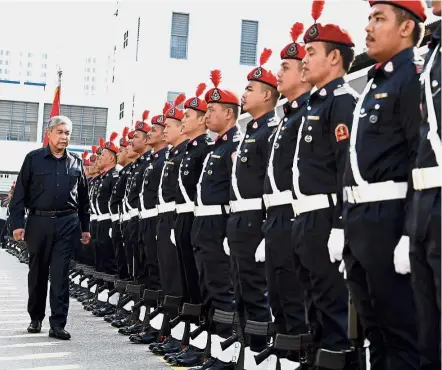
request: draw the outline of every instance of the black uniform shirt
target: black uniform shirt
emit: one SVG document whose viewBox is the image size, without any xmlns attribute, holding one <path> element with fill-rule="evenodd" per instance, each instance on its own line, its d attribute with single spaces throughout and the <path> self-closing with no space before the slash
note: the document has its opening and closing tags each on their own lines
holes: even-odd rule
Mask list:
<svg viewBox="0 0 442 370">
<path fill-rule="evenodd" d="M 310 95 L 310 91 L 300 96 L 292 102 L 286 102 L 283 107 L 285 114 L 278 126 L 273 129 L 273 132 L 269 139 L 270 144 L 268 153 L 269 161 L 273 151 L 273 157 L 267 171 L 264 183 L 264 194 L 272 194 L 273 192 L 271 177 L 272 175 L 277 189 L 282 192 L 291 189 L 292 185 L 292 172 L 293 160 L 296 144 L 298 129 L 302 118 L 305 113 L 306 103 Z"/>
<path fill-rule="evenodd" d="M 151 209 L 156 207 L 158 196 L 158 190 L 160 182 L 162 170 L 168 148 L 166 147 L 156 152 L 151 154 L 151 159 L 143 174 L 143 193 L 144 207 L 146 210 Z"/>
<path fill-rule="evenodd" d="M 211 151 L 204 161 L 206 163 L 202 175 L 201 182 L 196 186 L 201 188 L 195 200 L 196 205 L 228 205 L 230 196 L 230 184 L 233 161 L 232 160 L 232 154 L 236 151 L 241 135 L 239 127 L 235 125 L 225 133 L 218 137 Z"/>
<path fill-rule="evenodd" d="M 429 51 L 426 58 L 426 64 L 428 64 L 429 59 L 436 49 L 436 56 L 432 65 L 430 75 L 430 83 L 431 89 L 437 124 L 438 139 L 440 140 L 441 136 L 441 71 L 441 38 L 440 40 L 441 30 L 440 28 L 433 33 L 432 40 L 429 45 Z M 420 168 L 437 166 L 437 164 L 433 150 L 427 136 L 430 128 L 428 120 L 428 109 L 426 100 L 425 89 L 423 78 L 424 74 L 421 74 L 421 98 L 423 119 L 420 129 L 420 139 L 416 162 L 416 167 Z"/>
<path fill-rule="evenodd" d="M 200 177 L 204 160 L 210 149 L 214 144 L 206 133 L 188 142 L 185 153 L 179 168 L 180 178 L 183 186 L 190 200 L 194 202 L 196 191 L 196 187 Z M 176 197 L 176 204 L 182 204 L 187 202 L 183 195 L 180 186 L 178 182 Z"/>
<path fill-rule="evenodd" d="M 143 174 L 150 161 L 151 151 L 145 153 L 136 160 L 133 167 L 131 179 L 128 190 L 128 194 L 127 197 L 129 205 L 134 209 L 139 209 L 139 194 L 140 194 L 143 182 Z"/>
<path fill-rule="evenodd" d="M 109 204 L 113 189 L 118 179 L 119 175 L 117 170 L 113 167 L 107 172 L 102 174 L 100 183 L 98 187 L 97 194 L 97 211 L 102 214 L 106 214 L 110 212 L 109 208 Z"/>
<path fill-rule="evenodd" d="M 24 222 L 25 208 L 31 211 L 50 211 L 77 210 L 83 232 L 89 232 L 89 208 L 88 185 L 80 157 L 66 150 L 61 158 L 57 158 L 52 155 L 49 146 L 29 152 L 26 156 L 16 182 L 15 190 L 10 206 L 10 216 L 13 229 L 24 228 Z"/>
<path fill-rule="evenodd" d="M 162 196 L 164 202 L 167 203 L 175 201 L 176 196 L 177 186 L 178 172 L 181 161 L 185 153 L 188 141 L 189 140 L 185 140 L 177 146 L 170 149 L 166 154 L 164 165 L 161 183 L 161 188 L 160 186 L 159 191 Z M 158 204 L 160 203 L 160 199 L 158 199 Z"/>
<path fill-rule="evenodd" d="M 237 191 L 240 197 L 244 199 L 262 198 L 263 194 L 264 179 L 267 171 L 268 157 L 269 137 L 272 131 L 279 123 L 275 117 L 275 113 L 273 110 L 254 120 L 250 121 L 247 125 L 245 135 L 236 153 L 236 170 L 232 176 L 232 182 L 230 192 L 230 200 L 237 200 L 234 187 L 237 186 Z"/>
<path fill-rule="evenodd" d="M 109 207 L 112 214 L 117 214 L 123 212 L 123 201 L 126 187 L 126 183 L 129 176 L 132 163 L 130 163 L 125 166 L 119 171 L 119 177 L 112 191 L 112 195 L 111 195 Z"/>
<path fill-rule="evenodd" d="M 96 200 L 98 187 L 100 183 L 101 177 L 101 175 L 98 175 L 90 180 L 89 187 L 90 185 L 89 192 L 89 196 L 91 208 L 92 213 L 97 214 L 96 205 Z"/>
</svg>

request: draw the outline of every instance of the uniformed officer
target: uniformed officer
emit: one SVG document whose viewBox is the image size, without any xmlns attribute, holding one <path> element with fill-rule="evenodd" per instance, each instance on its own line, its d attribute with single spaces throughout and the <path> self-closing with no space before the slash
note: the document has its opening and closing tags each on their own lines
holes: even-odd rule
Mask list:
<svg viewBox="0 0 442 370">
<path fill-rule="evenodd" d="M 90 240 L 89 225 L 89 210 L 88 187 L 80 157 L 66 149 L 69 143 L 72 126 L 71 120 L 64 116 L 54 116 L 49 121 L 47 131 L 50 145 L 27 153 L 19 174 L 10 207 L 11 221 L 15 240 L 26 240 L 29 252 L 29 269 L 28 284 L 29 292 L 28 309 L 31 319 L 28 331 L 32 333 L 39 333 L 45 313 L 49 267 L 51 271 L 51 285 L 50 294 L 51 312 L 49 337 L 65 340 L 70 339 L 70 335 L 65 329 L 69 303 L 69 266 L 74 246 L 74 238 L 78 240 L 81 235 L 82 242 L 87 244 Z M 24 223 L 25 210 L 29 210 L 25 234 Z"/>
<path fill-rule="evenodd" d="M 294 216 L 292 206 L 293 197 L 291 191 L 293 158 L 297 144 L 297 135 L 301 120 L 306 111 L 307 101 L 310 95 L 311 85 L 302 79 L 302 59 L 305 55 L 305 48 L 296 41 L 302 33 L 304 28 L 302 23 L 295 23 L 290 30 L 292 41 L 280 51 L 281 65 L 277 75 L 277 90 L 288 99 L 283 107 L 284 115 L 274 128 L 270 139 L 268 166 L 264 184 L 264 200 L 267 211 L 267 217 L 263 226 L 266 246 L 266 268 L 269 297 L 277 333 L 295 335 L 307 332 L 308 328 L 305 322 L 305 294 L 297 276 L 291 236 Z M 280 353 L 280 359 L 281 367 L 285 368 L 289 367 L 294 368 L 299 360 L 295 354 L 286 359 L 286 354 Z"/>
<path fill-rule="evenodd" d="M 117 164 L 116 169 L 119 173 L 119 177 L 112 191 L 109 205 L 112 223 L 111 237 L 113 243 L 118 277 L 124 280 L 129 278 L 128 262 L 126 257 L 126 253 L 124 249 L 123 236 L 123 206 L 124 194 L 129 173 L 129 169 L 132 162 L 127 155 L 127 148 L 129 144 L 127 136 L 129 128 L 125 127 L 123 131 L 117 156 Z"/>
<path fill-rule="evenodd" d="M 261 229 L 265 215 L 262 198 L 264 179 L 267 167 L 268 140 L 272 129 L 277 125 L 274 110 L 279 97 L 276 77 L 263 67 L 273 52 L 265 48 L 260 57 L 260 65 L 247 75 L 248 83 L 242 96 L 243 110 L 251 115 L 252 119 L 247 123 L 245 134 L 239 143 L 233 163 L 230 193 L 230 216 L 227 223 L 227 238 L 231 256 L 235 270 L 234 285 L 237 309 L 241 319 L 241 324 L 244 329 L 246 320 L 261 322 L 271 322 L 271 317 L 267 294 L 267 285 L 265 273 L 265 245 L 264 236 Z M 244 369 L 252 369 L 256 367 L 254 356 L 266 347 L 266 336 L 250 336 L 246 342 Z"/>
<path fill-rule="evenodd" d="M 298 145 L 295 152 L 293 166 L 293 186 L 295 199 L 293 206 L 295 217 L 293 228 L 294 251 L 299 263 L 298 267 L 300 275 L 308 275 L 308 294 L 314 305 L 313 314 L 319 329 L 315 332 L 315 345 L 327 350 L 338 351 L 348 349 L 350 344 L 347 335 L 348 291 L 342 276 L 339 272 L 336 259 L 342 259 L 342 251 L 344 242 L 341 217 L 342 211 L 342 181 L 353 110 L 356 102 L 355 93 L 345 82 L 343 77 L 348 71 L 354 58 L 354 44 L 349 34 L 337 25 L 315 23 L 305 32 L 304 38 L 306 54 L 303 59 L 303 70 L 306 81 L 318 88 L 309 98 L 306 113 L 299 128 L 297 137 Z M 315 22 L 320 17 L 323 7 L 323 1 L 313 1 L 312 15 Z M 341 254 L 337 256 L 333 253 L 337 248 Z"/>
<path fill-rule="evenodd" d="M 158 258 L 161 286 L 164 296 L 182 297 L 183 293 L 181 275 L 176 273 L 180 271 L 178 251 L 176 245 L 174 227 L 176 215 L 176 204 L 175 200 L 177 188 L 178 170 L 185 151 L 188 140 L 181 130 L 181 121 L 184 116 L 183 111 L 178 108 L 186 99 L 184 94 L 179 94 L 176 98 L 172 106 L 165 115 L 165 122 L 164 137 L 165 141 L 170 147 L 166 153 L 163 167 L 161 172 L 157 198 L 158 219 L 156 227 Z M 176 353 L 180 351 L 185 329 L 184 323 L 181 323 L 171 330 L 171 335 L 162 344 L 151 349 L 156 354 Z M 168 306 L 164 316 L 165 325 L 168 325 L 169 320 L 173 319 L 179 314 L 179 305 L 174 307 Z"/>
<path fill-rule="evenodd" d="M 97 224 L 97 214 L 95 208 L 96 186 L 100 176 L 100 174 L 97 168 L 97 156 L 98 146 L 94 145 L 91 148 L 92 154 L 90 158 L 90 165 L 88 170 L 89 174 L 89 179 L 88 181 L 89 185 L 90 213 L 90 226 L 91 240 L 89 244 L 88 253 L 88 260 L 93 262 L 92 267 L 97 268 L 96 249 L 97 238 L 96 240 L 97 232 L 96 233 Z"/>
<path fill-rule="evenodd" d="M 231 271 L 230 259 L 223 248 L 227 244 L 226 233 L 226 227 L 229 211 L 229 203 L 230 183 L 233 161 L 233 157 L 240 139 L 240 131 L 236 123 L 239 109 L 239 100 L 232 92 L 218 88 L 221 78 L 220 70 L 213 70 L 211 74 L 211 79 L 215 87 L 206 92 L 205 99 L 208 105 L 206 116 L 208 129 L 218 134 L 214 147 L 204 160 L 202 173 L 197 186 L 197 192 L 195 202 L 195 218 L 192 229 L 192 242 L 195 247 L 201 250 L 201 260 L 205 287 L 208 292 L 209 306 L 209 320 L 212 320 L 214 308 L 226 312 L 234 312 L 235 307 Z M 232 331 L 231 325 L 213 323 L 211 330 L 211 357 L 203 367 L 211 369 L 229 369 L 233 367 L 233 359 L 238 357 L 237 346 L 233 344 L 225 351 L 221 351 L 220 342 L 231 335 Z"/>
<path fill-rule="evenodd" d="M 413 200 L 410 254 L 411 276 L 418 318 L 419 346 L 421 353 L 421 369 L 441 369 L 441 335 L 440 326 L 441 312 L 440 308 L 441 300 L 441 258 L 441 167 L 442 163 L 441 126 L 441 44 L 440 27 L 433 34 L 426 60 L 425 70 L 421 76 L 421 99 L 423 118 L 420 131 L 420 138 L 415 167 L 413 171 L 413 184 L 415 191 Z M 433 14 L 441 17 L 441 0 L 432 1 Z"/>
<path fill-rule="evenodd" d="M 421 119 L 419 104 L 420 96 L 419 71 L 422 66 L 412 49 L 421 42 L 423 23 L 426 18 L 424 1 L 370 1 L 371 8 L 366 33 L 367 54 L 379 63 L 368 72 L 369 80 L 354 111 L 349 153 L 344 179 L 345 193 L 348 200 L 344 214 L 347 246 L 345 250 L 345 262 L 347 273 L 347 281 L 367 338 L 370 342 L 371 369 L 417 369 L 419 365 L 415 309 L 410 281 L 409 244 L 409 231 L 406 226 L 406 214 L 410 210 L 412 188 L 407 185 L 415 162 L 419 136 L 419 123 Z"/>
<path fill-rule="evenodd" d="M 144 249 L 144 245 L 142 241 L 139 237 L 140 233 L 140 220 L 139 216 L 140 210 L 140 193 L 143 186 L 143 173 L 149 163 L 150 156 L 152 147 L 148 143 L 148 136 L 150 132 L 150 127 L 147 121 L 149 112 L 145 111 L 143 114 L 143 121 L 136 122 L 135 131 L 132 141 L 132 150 L 139 155 L 134 164 L 130 180 L 128 180 L 128 186 L 125 201 L 130 219 L 127 227 L 128 233 L 127 248 L 133 251 L 133 271 L 134 279 L 140 284 L 145 284 L 146 274 L 144 263 L 142 259 Z"/>
</svg>

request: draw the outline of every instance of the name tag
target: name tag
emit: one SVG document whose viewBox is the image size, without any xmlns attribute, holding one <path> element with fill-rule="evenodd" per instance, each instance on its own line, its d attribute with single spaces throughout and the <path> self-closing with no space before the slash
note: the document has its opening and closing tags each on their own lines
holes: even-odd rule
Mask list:
<svg viewBox="0 0 442 370">
<path fill-rule="evenodd" d="M 165 161 L 165 164 L 170 165 L 174 165 L 174 162 L 169 161 Z"/>
<path fill-rule="evenodd" d="M 221 157 L 221 156 L 213 154 L 212 153 L 211 158 L 213 158 L 220 159 Z"/>
<path fill-rule="evenodd" d="M 379 93 L 374 95 L 375 99 L 383 99 L 388 97 L 388 93 Z"/>
<path fill-rule="evenodd" d="M 316 121 L 320 119 L 320 116 L 308 116 L 307 119 L 310 120 L 315 120 Z"/>
<path fill-rule="evenodd" d="M 245 140 L 245 143 L 253 143 L 257 140 L 253 139 L 249 139 Z"/>
</svg>

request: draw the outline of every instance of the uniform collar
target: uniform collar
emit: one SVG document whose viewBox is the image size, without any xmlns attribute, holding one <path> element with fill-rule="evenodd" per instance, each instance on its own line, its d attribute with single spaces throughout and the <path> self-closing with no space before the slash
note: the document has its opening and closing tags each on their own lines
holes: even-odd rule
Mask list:
<svg viewBox="0 0 442 370">
<path fill-rule="evenodd" d="M 153 159 L 157 159 L 165 156 L 165 154 L 168 150 L 168 148 L 167 146 L 162 149 L 161 149 L 156 152 L 152 152 L 151 156 Z"/>
<path fill-rule="evenodd" d="M 232 139 L 236 133 L 237 133 L 238 129 L 237 125 L 235 125 L 223 134 L 218 136 L 215 141 L 215 143 L 227 141 Z"/>
<path fill-rule="evenodd" d="M 44 149 L 44 157 L 46 157 L 50 156 L 54 157 L 50 149 L 49 145 L 48 144 Z M 66 158 L 68 154 L 68 150 L 66 148 L 63 154 L 60 158 L 60 159 L 62 158 Z"/>
<path fill-rule="evenodd" d="M 388 61 L 383 63 L 379 66 L 377 65 L 372 68 L 368 73 L 368 79 L 375 78 L 377 75 L 382 74 L 387 78 L 393 75 L 396 70 L 398 70 L 401 65 L 406 62 L 414 59 L 415 55 L 414 54 L 414 47 L 409 48 L 405 49 L 398 53 L 394 56 Z"/>
<path fill-rule="evenodd" d="M 201 143 L 207 142 L 208 137 L 207 134 L 203 134 L 197 137 L 192 140 L 189 140 L 187 144 L 187 148 L 191 148 L 190 147 L 199 145 Z"/>
<path fill-rule="evenodd" d="M 302 107 L 308 100 L 310 96 L 310 92 L 306 92 L 292 101 L 294 102 L 287 101 L 283 106 L 284 113 L 287 115 L 291 113 L 292 110 L 296 110 Z"/>
<path fill-rule="evenodd" d="M 439 26 L 432 34 L 432 39 L 431 37 L 430 45 L 432 48 L 436 48 L 441 42 L 441 27 Z"/>
<path fill-rule="evenodd" d="M 175 147 L 170 148 L 169 152 L 173 155 L 177 155 L 178 154 L 186 148 L 189 141 L 187 138 L 186 140 L 185 140 Z"/>
<path fill-rule="evenodd" d="M 263 126 L 267 125 L 268 121 L 274 117 L 276 115 L 275 114 L 274 110 L 271 111 L 266 113 L 258 118 L 251 121 L 247 124 L 247 129 L 253 129 L 255 130 L 260 128 Z"/>
<path fill-rule="evenodd" d="M 339 77 L 329 82 L 324 86 L 318 89 L 310 95 L 313 98 L 317 97 L 324 100 L 325 99 L 330 96 L 334 96 L 334 91 L 338 88 L 342 87 L 345 83 L 345 81 L 343 77 Z"/>
</svg>

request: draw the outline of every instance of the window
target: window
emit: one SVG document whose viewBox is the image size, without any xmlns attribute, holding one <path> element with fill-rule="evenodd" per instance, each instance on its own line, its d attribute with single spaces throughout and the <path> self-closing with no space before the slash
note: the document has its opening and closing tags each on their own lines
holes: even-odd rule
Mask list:
<svg viewBox="0 0 442 370">
<path fill-rule="evenodd" d="M 48 57 L 48 55 L 46 53 L 42 55 L 43 60 L 44 59 L 47 59 Z"/>
<path fill-rule="evenodd" d="M 2 69 L 0 67 L 0 73 L 2 73 Z"/>
<path fill-rule="evenodd" d="M 89 90 L 89 85 L 84 85 L 84 89 L 87 90 Z"/>
<path fill-rule="evenodd" d="M 3 60 L 0 60 L 0 65 L 2 65 L 3 64 Z"/>
<path fill-rule="evenodd" d="M 9 70 L 7 69 L 6 70 L 5 68 L 4 73 L 6 76 L 9 72 Z"/>
<path fill-rule="evenodd" d="M 32 76 L 32 72 L 31 71 L 27 71 L 27 75 L 28 77 Z"/>
<path fill-rule="evenodd" d="M 95 82 L 95 77 L 92 77 L 91 81 L 92 79 L 92 82 Z"/>
<path fill-rule="evenodd" d="M 9 56 L 10 51 L 9 53 L 8 49 L 5 54 L 7 56 Z"/>
<path fill-rule="evenodd" d="M 94 68 L 92 68 L 92 73 L 95 73 L 96 71 L 96 69 Z"/>
<path fill-rule="evenodd" d="M 137 35 L 136 52 L 136 61 L 138 61 L 138 56 L 139 44 L 140 28 L 140 18 L 139 16 L 138 21 Z"/>
<path fill-rule="evenodd" d="M 242 20 L 241 40 L 240 61 L 240 65 L 256 65 L 256 60 L 258 37 L 258 22 L 254 21 Z"/>
<path fill-rule="evenodd" d="M 181 92 L 177 92 L 169 91 L 167 94 L 167 101 L 172 104 L 174 104 L 173 103 L 175 99 Z M 183 104 L 182 104 L 178 106 L 179 109 L 183 109 Z"/>
<path fill-rule="evenodd" d="M 123 101 L 120 105 L 119 119 L 121 120 L 124 116 L 124 103 Z"/>
<path fill-rule="evenodd" d="M 127 30 L 124 34 L 124 37 L 123 48 L 126 48 L 128 45 L 128 32 Z"/>
<path fill-rule="evenodd" d="M 32 53 L 28 53 L 28 58 L 32 58 L 33 54 L 32 56 Z"/>
<path fill-rule="evenodd" d="M 171 31 L 170 54 L 170 58 L 181 59 L 187 59 L 188 44 L 189 22 L 189 14 L 177 13 L 173 12 L 172 15 L 172 27 Z"/>
<path fill-rule="evenodd" d="M 0 50 L 0 55 L 3 55 L 4 51 L 2 50 Z"/>
<path fill-rule="evenodd" d="M 93 58 L 93 62 L 95 65 L 96 62 L 96 58 Z"/>
<path fill-rule="evenodd" d="M 46 78 L 46 72 L 42 72 L 41 77 Z"/>
<path fill-rule="evenodd" d="M 47 64 L 42 64 L 42 68 L 45 69 L 47 68 Z"/>
<path fill-rule="evenodd" d="M 9 61 L 7 60 L 6 59 L 4 64 L 6 65 L 9 65 Z"/>
<path fill-rule="evenodd" d="M 30 62 L 28 62 L 27 66 L 28 68 L 32 67 L 32 63 Z"/>
<path fill-rule="evenodd" d="M 32 103 L 20 101 L 10 101 L 0 100 L 0 140 L 31 141 L 36 141 L 37 139 L 38 104 L 39 103 Z"/>
</svg>

